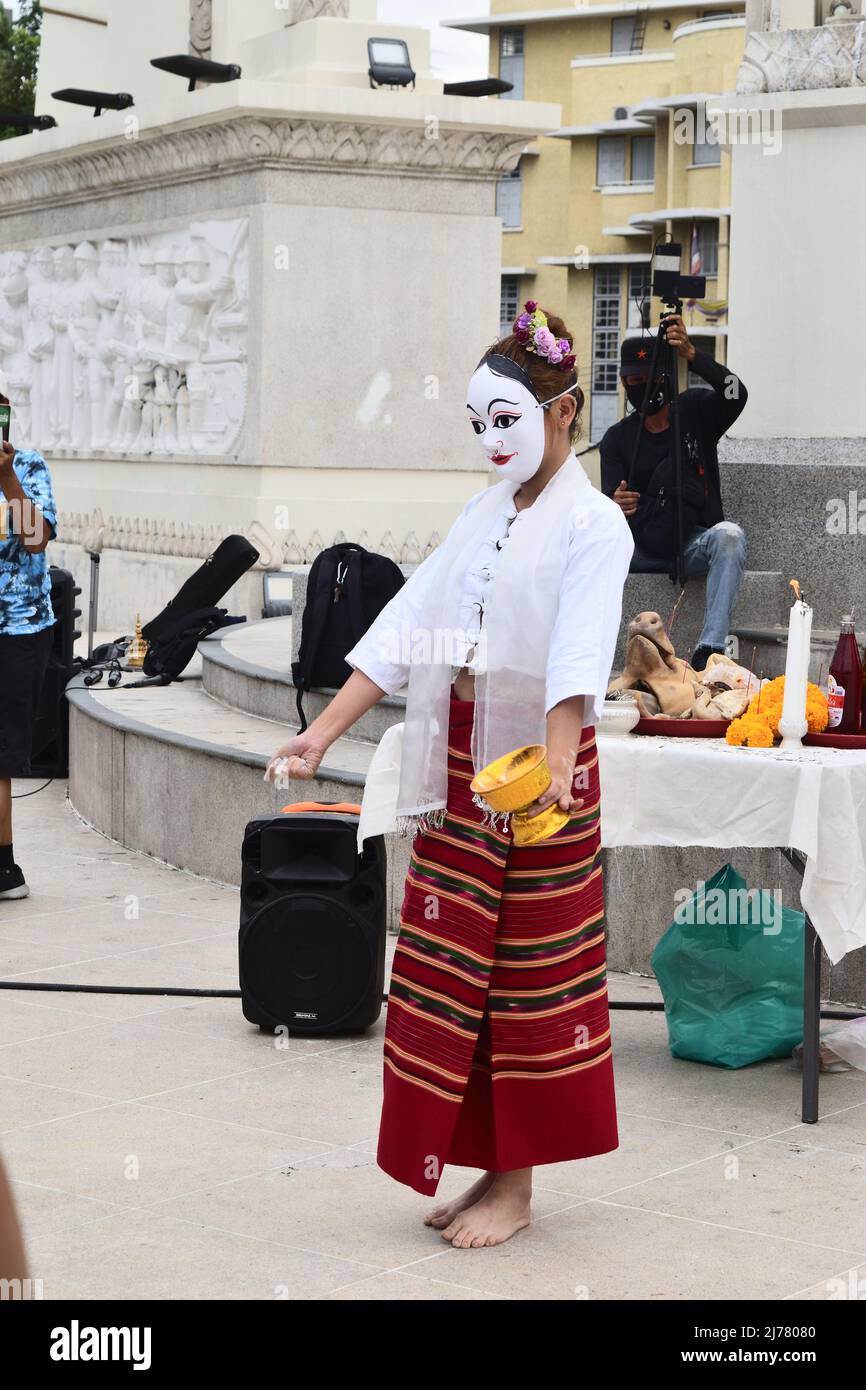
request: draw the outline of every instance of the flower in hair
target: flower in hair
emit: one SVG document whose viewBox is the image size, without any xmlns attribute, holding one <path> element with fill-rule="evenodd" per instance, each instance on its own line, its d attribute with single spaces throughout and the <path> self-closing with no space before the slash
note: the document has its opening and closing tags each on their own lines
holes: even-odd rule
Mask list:
<svg viewBox="0 0 866 1390">
<path fill-rule="evenodd" d="M 526 350 L 545 359 L 552 365 L 561 366 L 566 372 L 574 369 L 575 357 L 572 351 L 572 344 L 565 339 L 557 339 L 549 328 L 547 315 L 538 306 L 536 301 L 529 300 L 525 303 L 523 312 L 515 319 L 513 327 L 514 335 Z"/>
</svg>

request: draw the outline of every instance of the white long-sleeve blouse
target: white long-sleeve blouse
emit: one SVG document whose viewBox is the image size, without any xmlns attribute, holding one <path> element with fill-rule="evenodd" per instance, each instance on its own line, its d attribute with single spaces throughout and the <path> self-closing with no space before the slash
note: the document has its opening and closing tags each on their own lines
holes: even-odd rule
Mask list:
<svg viewBox="0 0 866 1390">
<path fill-rule="evenodd" d="M 557 613 L 551 635 L 546 676 L 546 713 L 562 700 L 578 694 L 592 698 L 594 722 L 600 718 L 611 671 L 622 614 L 622 593 L 634 547 L 631 531 L 619 506 L 594 488 L 587 487 L 572 515 L 567 542 L 568 548 L 557 603 Z M 408 653 L 399 650 L 399 643 L 382 641 L 385 632 L 409 632 L 415 627 L 429 589 L 431 554 L 415 570 L 344 659 L 391 695 L 407 684 L 410 667 Z M 507 498 L 494 519 L 475 563 L 468 567 L 463 586 L 462 627 L 467 636 L 463 664 L 472 669 L 475 642 L 482 623 L 485 595 L 494 579 L 499 558 L 520 524 L 525 509 L 517 511 L 512 498 Z M 483 491 L 470 498 L 460 515 L 465 515 L 483 495 Z M 406 661 L 390 659 L 397 654 Z"/>
</svg>

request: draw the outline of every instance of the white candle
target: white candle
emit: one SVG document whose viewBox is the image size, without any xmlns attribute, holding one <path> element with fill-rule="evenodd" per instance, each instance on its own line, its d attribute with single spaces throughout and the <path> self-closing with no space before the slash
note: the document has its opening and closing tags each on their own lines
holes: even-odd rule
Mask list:
<svg viewBox="0 0 866 1390">
<path fill-rule="evenodd" d="M 802 599 L 797 599 L 792 606 L 789 623 L 783 706 L 779 727 L 782 736 L 782 747 L 799 747 L 807 730 L 806 709 L 807 689 L 811 644 L 812 610 Z"/>
</svg>

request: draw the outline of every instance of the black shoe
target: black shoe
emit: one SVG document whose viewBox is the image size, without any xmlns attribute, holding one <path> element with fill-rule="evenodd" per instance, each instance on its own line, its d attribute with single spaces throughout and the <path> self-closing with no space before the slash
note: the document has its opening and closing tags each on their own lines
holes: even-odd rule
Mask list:
<svg viewBox="0 0 866 1390">
<path fill-rule="evenodd" d="M 701 645 L 693 653 L 689 663 L 694 671 L 703 671 L 706 667 L 709 655 L 715 653 L 724 655 L 725 649 Z"/>
<path fill-rule="evenodd" d="M 26 882 L 22 871 L 19 866 L 13 865 L 12 869 L 0 869 L 0 899 L 19 899 L 29 896 L 29 887 Z"/>
</svg>

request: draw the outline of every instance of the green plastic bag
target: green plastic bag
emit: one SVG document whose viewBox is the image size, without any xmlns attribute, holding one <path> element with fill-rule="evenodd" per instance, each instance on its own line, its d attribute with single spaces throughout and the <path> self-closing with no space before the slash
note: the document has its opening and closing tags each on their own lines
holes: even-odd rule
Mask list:
<svg viewBox="0 0 866 1390">
<path fill-rule="evenodd" d="M 674 920 L 654 950 L 651 963 L 663 996 L 672 1056 L 736 1069 L 769 1058 L 786 1056 L 803 1037 L 804 913 L 783 907 L 767 890 L 747 890 L 745 880 L 728 863 L 678 907 Z"/>
</svg>

